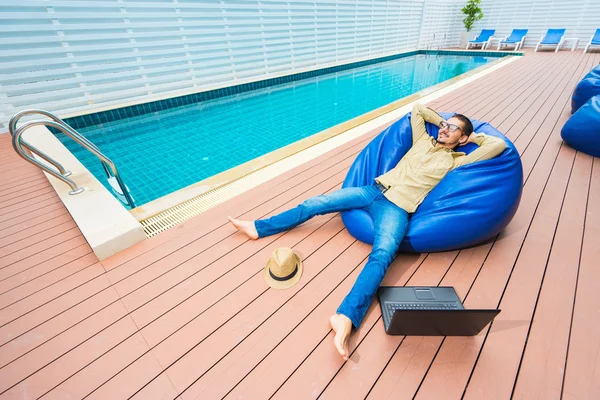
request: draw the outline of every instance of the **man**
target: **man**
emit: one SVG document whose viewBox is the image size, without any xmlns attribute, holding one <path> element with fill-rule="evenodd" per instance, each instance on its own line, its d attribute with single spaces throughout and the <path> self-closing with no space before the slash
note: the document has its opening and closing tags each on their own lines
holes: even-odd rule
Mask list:
<svg viewBox="0 0 600 400">
<path fill-rule="evenodd" d="M 351 290 L 330 320 L 331 327 L 335 332 L 334 345 L 345 361 L 349 358 L 348 341 L 352 327 L 358 328 L 374 296 L 406 233 L 410 214 L 415 212 L 426 196 L 442 179 L 447 173 L 458 167 L 477 161 L 490 159 L 502 153 L 506 146 L 502 139 L 482 134 L 474 134 L 472 122 L 465 115 L 457 114 L 446 121 L 434 111 L 416 103 L 412 111 L 411 121 L 413 144 L 411 148 L 393 169 L 375 179 L 375 185 L 360 187 L 346 188 L 327 194 L 308 199 L 295 208 L 264 220 L 246 221 L 229 218 L 232 224 L 251 239 L 272 235 L 292 228 L 317 215 L 354 209 L 364 209 L 370 213 L 374 221 L 375 233 L 373 247 L 368 260 Z M 480 146 L 468 155 L 455 151 L 457 147 L 470 142 Z M 427 134 L 425 121 L 440 126 L 437 140 Z"/>
</svg>

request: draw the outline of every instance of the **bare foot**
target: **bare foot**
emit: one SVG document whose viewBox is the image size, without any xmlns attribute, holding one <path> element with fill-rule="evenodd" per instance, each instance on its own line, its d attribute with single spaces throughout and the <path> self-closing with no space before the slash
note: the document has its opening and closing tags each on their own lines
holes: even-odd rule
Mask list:
<svg viewBox="0 0 600 400">
<path fill-rule="evenodd" d="M 336 333 L 334 340 L 334 344 L 337 350 L 345 361 L 349 358 L 348 342 L 351 332 L 352 327 L 352 323 L 350 319 L 344 315 L 340 314 L 336 314 L 330 317 L 330 324 L 332 328 Z"/>
<path fill-rule="evenodd" d="M 237 230 L 247 235 L 250 239 L 254 240 L 258 239 L 258 235 L 253 221 L 246 221 L 235 219 L 229 216 L 228 217 L 229 221 L 235 226 Z"/>
</svg>

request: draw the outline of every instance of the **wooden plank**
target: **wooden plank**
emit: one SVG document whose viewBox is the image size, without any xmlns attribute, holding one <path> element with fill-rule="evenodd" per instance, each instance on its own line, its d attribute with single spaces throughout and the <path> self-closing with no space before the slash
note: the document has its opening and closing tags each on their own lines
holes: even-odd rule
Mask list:
<svg viewBox="0 0 600 400">
<path fill-rule="evenodd" d="M 8 187 L 4 186 L 0 187 L 0 196 L 4 196 L 13 193 L 19 192 L 28 193 L 33 190 L 35 190 L 39 186 L 43 186 L 50 185 L 50 183 L 46 177 L 42 174 L 41 174 L 28 182 L 13 183 Z"/>
<path fill-rule="evenodd" d="M 42 171 L 35 167 L 31 166 L 26 172 L 21 172 L 17 174 L 12 172 L 11 170 L 11 174 L 3 174 L 0 178 L 0 187 L 9 190 L 13 188 L 22 187 L 23 184 L 31 185 L 35 184 L 32 182 L 38 182 L 42 177 L 47 180 Z"/>
<path fill-rule="evenodd" d="M 137 328 L 131 319 L 126 317 L 127 311 L 120 302 L 116 301 L 88 319 L 29 352 L 4 367 L 0 371 L 0 393 L 10 389 L 10 393 L 29 393 L 29 396 L 40 396 L 59 382 L 68 377 L 120 342 L 123 335 L 127 337 L 135 332 Z M 47 385 L 53 385 L 45 387 L 39 379 L 45 375 L 37 373 L 46 366 L 52 367 L 48 371 L 58 374 L 55 379 L 63 375 L 63 379 L 56 380 L 46 379 Z M 57 363 L 56 359 L 66 354 L 65 362 Z M 104 334 L 100 337 L 96 336 L 100 331 Z M 112 321 L 121 321 L 116 324 Z"/>
<path fill-rule="evenodd" d="M 503 130 L 509 130 L 521 116 L 529 110 L 529 105 L 534 103 L 539 94 L 546 89 L 551 89 L 556 86 L 556 82 L 561 82 L 556 78 L 565 74 L 565 69 L 572 69 L 580 61 L 584 58 L 579 54 L 574 53 L 570 55 L 561 56 L 563 62 L 556 62 L 556 68 L 554 75 L 554 80 L 550 74 L 549 80 L 547 74 L 542 73 L 545 78 L 542 85 L 538 85 L 537 79 L 532 81 L 529 86 L 533 86 L 535 90 L 522 93 L 517 91 L 518 95 L 511 102 L 504 104 L 504 107 L 500 109 L 496 118 L 489 121 Z M 541 57 L 537 64 L 538 72 L 545 70 L 548 66 Z"/>
<path fill-rule="evenodd" d="M 38 270 L 37 266 L 22 273 L 11 277 L 1 282 L 0 287 L 7 290 L 0 295 L 0 305 L 3 308 L 40 291 L 98 262 L 96 257 L 87 244 L 74 249 L 78 251 L 78 258 L 68 257 L 63 257 L 64 263 L 48 271 L 44 269 Z M 56 259 L 62 258 L 62 255 Z"/>
<path fill-rule="evenodd" d="M 161 373 L 158 377 L 154 379 L 131 397 L 132 400 L 169 400 L 177 398 L 179 400 L 178 394 L 176 390 L 166 374 L 167 373 Z"/>
<path fill-rule="evenodd" d="M 0 196 L 0 206 L 4 207 L 8 207 L 12 205 L 19 204 L 23 201 L 24 198 L 34 198 L 43 195 L 47 194 L 54 193 L 54 189 L 49 183 L 46 179 L 46 183 L 42 181 L 42 183 L 30 188 L 11 192 Z"/>
<path fill-rule="evenodd" d="M 148 346 L 139 332 L 133 334 L 123 341 L 105 353 L 100 357 L 61 383 L 44 396 L 44 399 L 55 399 L 59 400 L 63 399 L 67 396 L 74 399 L 77 398 L 82 399 L 96 390 L 115 375 L 144 354 L 149 350 Z M 107 398 L 117 398 L 118 391 L 115 391 L 111 388 Z M 144 358 L 144 362 L 149 361 Z M 58 379 L 52 379 L 58 382 Z"/>
<path fill-rule="evenodd" d="M 219 358 L 218 354 L 222 351 L 228 352 L 230 348 L 227 343 L 232 340 L 239 340 L 240 335 L 244 335 L 243 331 L 244 327 L 233 320 L 238 319 L 250 322 L 250 327 L 257 325 L 261 322 L 252 318 L 252 313 L 264 313 L 269 314 L 271 309 L 298 291 L 305 285 L 304 281 L 308 281 L 307 285 L 313 283 L 309 280 L 325 266 L 316 263 L 322 258 L 314 259 L 330 250 L 327 257 L 335 257 L 342 251 L 343 247 L 355 241 L 347 235 L 343 236 L 338 235 L 328 243 L 315 254 L 310 254 L 309 245 L 300 244 L 295 248 L 307 256 L 304 260 L 305 271 L 299 284 L 295 286 L 293 291 L 281 291 L 269 290 L 259 299 L 242 310 L 234 319 L 230 320 L 216 332 L 203 340 L 202 330 L 196 331 L 199 336 L 200 345 L 190 353 L 197 352 L 201 354 L 205 354 L 194 368 L 194 373 L 201 373 L 205 365 L 210 365 L 210 359 Z M 261 291 L 265 291 L 261 273 L 251 279 L 258 282 Z M 322 229 L 320 235 L 331 235 L 330 230 Z M 238 304 L 237 309 L 243 308 L 246 303 Z M 207 348 L 207 352 L 200 351 L 198 347 Z M 160 350 L 154 352 L 160 359 Z M 311 270 L 311 265 L 316 266 L 316 270 Z M 231 295 L 231 299 L 235 302 L 236 297 Z M 329 289 L 329 281 L 324 287 Z M 312 300 L 319 302 L 318 296 Z M 233 331 L 227 327 L 234 326 Z M 336 225 L 342 225 L 337 220 Z"/>
<path fill-rule="evenodd" d="M 569 63 L 567 58 L 563 56 L 550 65 L 548 65 L 541 72 L 537 70 L 542 61 L 538 59 L 532 59 L 529 66 L 530 75 L 525 73 L 518 76 L 513 75 L 505 78 L 502 84 L 504 89 L 500 89 L 496 91 L 492 91 L 487 88 L 484 81 L 479 83 L 483 88 L 476 96 L 470 95 L 456 105 L 461 109 L 468 109 L 470 114 L 474 119 L 481 120 L 486 116 L 485 120 L 496 126 L 504 133 L 508 128 L 503 127 L 498 127 L 497 123 L 493 116 L 501 114 L 506 107 L 510 107 L 516 103 L 528 99 L 532 92 L 545 83 L 551 81 L 553 77 L 555 78 L 560 69 L 561 65 Z M 494 96 L 494 101 L 490 101 L 490 96 Z M 537 74 L 532 76 L 531 72 Z M 505 120 L 502 117 L 500 121 Z"/>
<path fill-rule="evenodd" d="M 566 399 L 572 400 L 579 399 L 591 399 L 600 398 L 600 275 L 597 267 L 600 256 L 600 248 L 597 244 L 600 240 L 600 214 L 593 205 L 600 201 L 600 159 L 594 158 L 582 249 L 577 284 L 575 303 L 573 313 L 562 396 Z"/>
<path fill-rule="evenodd" d="M 489 114 L 495 108 L 500 112 L 515 102 L 516 99 L 526 98 L 532 90 L 535 91 L 541 86 L 549 85 L 559 74 L 560 70 L 565 68 L 572 64 L 574 59 L 571 54 L 554 62 L 546 68 L 540 69 L 543 64 L 542 59 L 532 59 L 532 64 L 528 66 L 528 71 L 521 74 L 517 74 L 507 78 L 512 83 L 509 85 L 504 82 L 503 87 L 498 89 L 501 95 L 504 99 L 500 106 L 495 106 L 489 102 L 485 101 L 479 101 L 478 104 L 472 104 L 468 107 L 473 110 L 470 114 L 476 119 L 480 119 L 481 116 Z"/>
<path fill-rule="evenodd" d="M 527 64 L 527 71 L 520 74 L 512 74 L 505 76 L 501 80 L 500 89 L 489 87 L 486 79 L 473 82 L 474 86 L 473 89 L 462 88 L 467 91 L 460 99 L 450 101 L 455 108 L 472 110 L 476 114 L 486 114 L 477 112 L 484 105 L 489 105 L 491 98 L 498 99 L 508 97 L 512 93 L 518 92 L 522 89 L 535 85 L 536 79 L 528 79 L 531 73 L 539 63 L 539 60 L 533 58 L 525 59 L 512 63 L 515 64 L 523 62 Z M 556 65 L 552 64 L 547 67 L 540 77 L 542 79 L 556 70 Z"/>
<path fill-rule="evenodd" d="M 0 204 L 5 205 L 12 204 L 16 201 L 22 200 L 23 197 L 33 197 L 42 193 L 49 192 L 53 190 L 51 185 L 44 175 L 29 183 L 24 183 L 8 188 L 3 187 L 0 191 Z M 12 203 L 8 203 L 9 199 Z"/>
<path fill-rule="evenodd" d="M 56 246 L 71 239 L 82 236 L 78 227 L 73 227 L 63 232 L 58 233 L 36 243 L 35 246 L 28 247 L 6 255 L 0 256 L 0 267 L 4 268 L 20 262 L 24 262 L 30 258 L 37 256 L 44 251 L 53 252 Z"/>
<path fill-rule="evenodd" d="M 18 223 L 4 229 L 0 234 L 0 243 L 7 245 L 37 232 L 39 232 L 61 223 L 69 219 L 72 219 L 66 209 L 59 209 L 42 215 L 22 223 Z"/>
<path fill-rule="evenodd" d="M 561 214 L 557 232 L 548 263 L 522 360 L 514 393 L 515 398 L 561 398 L 566 357 L 577 277 L 587 199 L 591 169 L 592 157 L 578 152 Z M 539 367 L 540 364 L 546 366 L 542 371 Z"/>
<path fill-rule="evenodd" d="M 583 59 L 579 64 L 579 68 L 571 76 L 566 75 L 564 79 L 561 78 L 561 82 L 555 85 L 549 85 L 546 90 L 529 108 L 522 118 L 513 125 L 511 132 L 515 132 L 518 135 L 513 142 L 522 155 L 524 154 L 532 139 L 536 132 L 532 129 L 523 129 L 532 124 L 537 125 L 549 118 L 550 112 L 556 103 L 561 104 L 569 99 L 572 92 L 572 88 L 576 83 L 578 77 L 581 73 L 581 67 L 585 68 L 586 63 Z M 551 94 L 547 94 L 550 90 L 548 88 L 552 88 Z M 573 71 L 568 68 L 564 69 L 568 71 Z M 530 117 L 533 110 L 534 116 Z"/>
<path fill-rule="evenodd" d="M 562 62 L 555 62 L 552 67 L 544 68 L 542 71 L 549 69 L 549 73 L 534 69 L 536 73 L 537 77 L 528 82 L 526 81 L 521 83 L 522 87 L 513 89 L 512 95 L 505 96 L 504 100 L 500 103 L 494 106 L 494 111 L 489 103 L 477 115 L 482 115 L 487 112 L 491 113 L 490 123 L 503 132 L 510 132 L 509 139 L 516 140 L 523 131 L 518 129 L 514 122 L 518 117 L 518 122 L 528 122 L 530 118 L 523 119 L 521 116 L 527 112 L 537 99 L 543 98 L 557 86 L 555 81 L 564 82 L 568 81 L 567 77 L 569 72 L 575 69 L 577 62 L 581 57 L 570 56 L 563 58 Z M 543 67 L 543 61 L 539 59 L 539 68 Z"/>
<path fill-rule="evenodd" d="M 70 277 L 48 288 L 2 309 L 0 313 L 0 337 L 1 343 L 27 331 L 32 328 L 50 319 L 91 296 L 107 288 L 110 284 L 102 274 L 101 266 L 97 263 Z"/>
<path fill-rule="evenodd" d="M 63 265 L 65 256 L 66 257 L 73 259 L 70 255 L 75 248 L 88 244 L 82 234 L 48 249 L 42 251 L 32 256 L 0 269 L 0 279 L 5 279 L 28 270 L 37 266 L 50 264 L 55 265 Z"/>
<path fill-rule="evenodd" d="M 38 208 L 34 206 L 36 206 L 40 203 L 49 201 L 59 199 L 56 193 L 50 192 L 35 196 L 30 197 L 16 204 L 11 205 L 4 207 L 0 210 L 0 220 L 5 221 L 18 216 L 25 214 L 27 210 Z"/>
<path fill-rule="evenodd" d="M 37 209 L 32 211 L 25 216 L 22 216 L 21 218 L 9 220 L 4 222 L 0 222 L 0 230 L 3 236 L 5 234 L 10 234 L 12 228 L 12 232 L 22 230 L 35 224 L 35 221 L 45 217 L 47 215 L 51 215 L 57 211 L 68 212 L 60 200 L 45 206 L 41 206 Z"/>
<path fill-rule="evenodd" d="M 108 382 L 101 386 L 87 398 L 92 399 L 104 400 L 110 398 L 128 398 L 136 393 L 139 389 L 144 387 L 151 379 L 162 372 L 162 368 L 158 361 L 152 355 L 152 353 L 146 353 L 132 365 L 124 370 Z"/>
<path fill-rule="evenodd" d="M 62 217 L 50 224 L 45 225 L 41 225 L 31 230 L 31 232 L 26 232 L 15 235 L 4 241 L 4 245 L 0 247 L 0 257 L 3 257 L 14 254 L 18 252 L 29 253 L 36 250 L 31 246 L 36 246 L 47 238 L 64 233 L 77 227 L 73 219 L 68 215 Z"/>
<path fill-rule="evenodd" d="M 85 326 L 90 332 L 81 332 L 75 333 L 76 329 L 70 330 L 67 334 L 52 341 L 52 346 L 41 346 L 0 370 L 0 390 L 4 391 L 6 396 L 27 396 L 36 398 L 51 390 L 55 386 L 72 375 L 95 359 L 99 357 L 118 344 L 122 335 L 129 336 L 135 334 L 137 328 L 131 319 L 126 316 L 126 311 L 118 301 L 112 306 L 95 315 L 97 321 L 95 326 Z M 104 325 L 102 318 L 112 314 L 123 315 L 116 323 L 104 328 L 96 335 L 98 327 Z M 83 329 L 84 324 L 80 324 L 76 327 Z M 37 372 L 31 375 L 31 370 Z M 40 370 L 32 370 L 36 368 Z"/>
<path fill-rule="evenodd" d="M 74 348 L 79 337 L 73 336 L 77 332 L 81 333 L 82 327 L 98 323 L 96 314 L 104 315 L 104 319 L 111 314 L 106 314 L 106 310 L 113 310 L 118 300 L 114 295 L 114 291 L 109 288 L 101 291 L 97 295 L 83 301 L 65 312 L 54 317 L 17 336 L 2 347 L 4 352 L 0 356 L 0 364 L 3 368 L 26 354 L 33 352 L 43 352 L 63 337 L 70 337 Z M 103 321 L 104 325 L 100 325 L 97 332 L 121 318 L 122 314 L 113 314 L 116 319 Z M 67 352 L 72 348 L 64 348 L 60 349 L 51 349 L 57 357 L 63 354 L 57 351 Z M 92 335 L 97 333 L 86 329 L 85 334 Z M 29 365 L 29 369 L 35 365 Z"/>
<path fill-rule="evenodd" d="M 465 85 L 461 89 L 449 93 L 431 102 L 435 109 L 445 109 L 448 107 L 455 107 L 463 104 L 461 103 L 470 98 L 479 98 L 484 92 L 491 93 L 495 93 L 498 87 L 503 87 L 507 81 L 532 73 L 531 63 L 536 61 L 531 57 L 520 57 L 518 60 L 511 63 L 485 77 L 483 82 L 480 80 L 476 80 Z"/>
<path fill-rule="evenodd" d="M 0 224 L 5 225 L 11 225 L 17 222 L 22 219 L 30 213 L 38 209 L 52 204 L 61 202 L 56 193 L 54 196 L 48 195 L 37 198 L 30 201 L 24 201 L 21 208 L 16 207 L 16 209 L 5 214 L 0 216 Z"/>
</svg>

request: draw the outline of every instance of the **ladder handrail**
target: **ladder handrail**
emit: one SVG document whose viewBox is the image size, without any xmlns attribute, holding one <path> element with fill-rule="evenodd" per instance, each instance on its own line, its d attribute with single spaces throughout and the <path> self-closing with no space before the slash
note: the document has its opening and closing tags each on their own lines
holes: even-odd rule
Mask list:
<svg viewBox="0 0 600 400">
<path fill-rule="evenodd" d="M 443 36 L 443 40 L 441 44 L 438 44 L 438 53 L 441 47 L 445 47 L 446 39 L 446 33 L 444 33 Z"/>
<path fill-rule="evenodd" d="M 135 208 L 134 201 L 122 180 L 114 163 L 106 156 L 90 141 L 53 114 L 43 110 L 24 110 L 14 115 L 9 122 L 9 130 L 12 136 L 12 144 L 17 154 L 29 162 L 36 165 L 57 178 L 68 184 L 71 188 L 70 194 L 77 194 L 82 192 L 84 188 L 79 188 L 75 182 L 68 178 L 70 172 L 65 170 L 63 166 L 55 160 L 28 143 L 21 137 L 25 130 L 35 126 L 43 125 L 52 127 L 59 130 L 99 158 L 108 176 L 115 176 L 120 188 L 130 207 Z M 51 121 L 45 120 L 36 120 L 27 122 L 17 129 L 16 128 L 18 120 L 22 117 L 31 114 L 42 114 L 52 119 Z M 38 155 L 56 167 L 58 172 L 41 163 L 28 155 L 24 152 L 23 147 Z"/>
<path fill-rule="evenodd" d="M 432 37 L 429 43 L 426 48 L 426 50 L 430 50 L 432 47 L 435 40 L 435 35 L 436 37 L 435 33 L 432 33 Z"/>
</svg>

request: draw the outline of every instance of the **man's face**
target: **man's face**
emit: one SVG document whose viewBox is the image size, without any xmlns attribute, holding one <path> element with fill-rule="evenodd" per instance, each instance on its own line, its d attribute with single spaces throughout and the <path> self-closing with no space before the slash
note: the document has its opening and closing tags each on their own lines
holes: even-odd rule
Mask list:
<svg viewBox="0 0 600 400">
<path fill-rule="evenodd" d="M 464 135 L 463 131 L 464 127 L 462 122 L 458 118 L 452 117 L 447 120 L 447 124 L 442 123 L 442 126 L 439 130 L 437 142 L 443 144 L 453 147 L 466 143 L 468 139 L 468 135 Z"/>
</svg>

